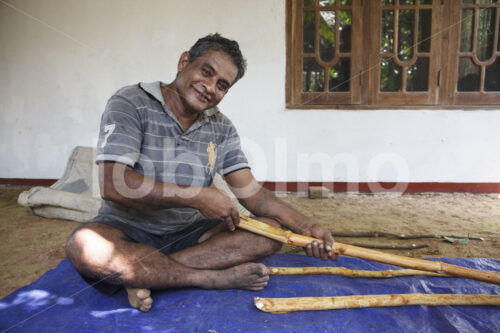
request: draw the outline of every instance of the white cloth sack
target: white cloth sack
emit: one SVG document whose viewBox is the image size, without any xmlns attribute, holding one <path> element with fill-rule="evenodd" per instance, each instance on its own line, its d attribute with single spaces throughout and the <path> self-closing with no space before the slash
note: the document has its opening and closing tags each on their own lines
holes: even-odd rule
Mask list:
<svg viewBox="0 0 500 333">
<path fill-rule="evenodd" d="M 97 171 L 97 167 L 94 162 L 95 158 L 95 150 L 90 147 L 81 147 L 79 146 L 74 148 L 71 155 L 68 160 L 64 174 L 56 183 L 49 187 L 34 187 L 27 191 L 21 193 L 18 199 L 18 203 L 23 206 L 28 207 L 36 215 L 48 218 L 64 219 L 82 222 L 88 222 L 96 215 L 100 206 L 101 198 L 100 199 Z"/>
</svg>

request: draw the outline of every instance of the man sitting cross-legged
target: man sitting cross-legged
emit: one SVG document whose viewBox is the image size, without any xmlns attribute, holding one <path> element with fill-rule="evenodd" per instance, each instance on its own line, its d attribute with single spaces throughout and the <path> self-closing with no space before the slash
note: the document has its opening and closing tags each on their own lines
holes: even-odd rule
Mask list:
<svg viewBox="0 0 500 333">
<path fill-rule="evenodd" d="M 245 63 L 237 43 L 215 34 L 200 39 L 189 51 L 182 54 L 177 66 L 177 75 L 171 83 L 142 83 L 122 88 L 110 98 L 102 117 L 97 156 L 99 166 L 102 206 L 93 222 L 77 229 L 69 239 L 66 249 L 69 258 L 82 277 L 103 293 L 112 294 L 123 287 L 127 289 L 131 306 L 147 312 L 152 304 L 150 290 L 193 286 L 201 288 L 262 290 L 267 284 L 270 272 L 264 265 L 252 262 L 279 251 L 280 243 L 236 228 L 239 222 L 238 212 L 227 195 L 210 185 L 217 170 L 222 174 L 242 205 L 264 222 L 278 227 L 283 226 L 299 233 L 323 239 L 325 244 L 310 244 L 305 248 L 308 255 L 324 259 L 337 257 L 332 251 L 333 240 L 329 231 L 282 202 L 256 182 L 240 147 L 238 134 L 230 121 L 216 107 L 234 83 L 244 75 Z"/>
</svg>

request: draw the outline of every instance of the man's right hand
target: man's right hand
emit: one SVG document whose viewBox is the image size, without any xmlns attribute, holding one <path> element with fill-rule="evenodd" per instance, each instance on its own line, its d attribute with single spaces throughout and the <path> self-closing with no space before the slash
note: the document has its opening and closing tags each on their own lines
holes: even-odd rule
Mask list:
<svg viewBox="0 0 500 333">
<path fill-rule="evenodd" d="M 227 226 L 230 231 L 234 231 L 239 223 L 239 214 L 237 210 L 234 206 L 229 196 L 217 189 L 212 187 L 203 187 L 198 197 L 197 209 L 201 212 L 202 215 L 209 219 L 217 219 L 223 221 Z"/>
</svg>

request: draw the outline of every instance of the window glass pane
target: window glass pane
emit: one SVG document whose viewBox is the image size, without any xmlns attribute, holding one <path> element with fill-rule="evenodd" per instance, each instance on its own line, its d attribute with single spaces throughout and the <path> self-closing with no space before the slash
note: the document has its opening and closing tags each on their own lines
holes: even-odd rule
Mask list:
<svg viewBox="0 0 500 333">
<path fill-rule="evenodd" d="M 401 67 L 394 63 L 393 59 L 389 58 L 384 58 L 381 60 L 380 73 L 381 71 L 380 82 L 380 91 L 385 92 L 396 92 L 401 90 L 402 84 L 402 74 Z"/>
<path fill-rule="evenodd" d="M 478 59 L 482 61 L 485 61 L 491 58 L 493 51 L 493 42 L 495 26 L 495 8 L 490 8 L 488 9 L 480 9 L 479 14 L 477 47 L 476 52 Z"/>
<path fill-rule="evenodd" d="M 457 90 L 462 92 L 467 91 L 479 91 L 480 85 L 480 67 L 474 64 L 470 58 L 459 58 L 459 72 Z"/>
<path fill-rule="evenodd" d="M 497 51 L 500 52 L 500 20 L 499 22 L 499 26 L 497 27 L 498 31 L 498 35 L 497 33 L 498 37 L 497 46 Z"/>
<path fill-rule="evenodd" d="M 324 68 L 318 65 L 315 59 L 311 58 L 307 58 L 303 60 L 303 92 L 320 92 L 324 91 Z"/>
<path fill-rule="evenodd" d="M 352 3 L 352 1 L 350 0 L 341 0 L 341 5 L 351 5 Z"/>
<path fill-rule="evenodd" d="M 420 0 L 420 4 L 428 5 L 432 4 L 432 0 Z"/>
<path fill-rule="evenodd" d="M 335 66 L 329 69 L 329 91 L 334 92 L 348 92 L 350 89 L 350 58 L 339 58 L 339 60 Z"/>
<path fill-rule="evenodd" d="M 303 52 L 305 53 L 309 53 L 314 52 L 315 29 L 315 12 L 304 12 L 303 19 Z"/>
<path fill-rule="evenodd" d="M 429 58 L 419 57 L 414 64 L 407 69 L 407 86 L 406 91 L 427 91 L 428 89 Z"/>
<path fill-rule="evenodd" d="M 474 0 L 463 0 L 463 3 L 466 4 L 473 4 L 474 2 Z"/>
<path fill-rule="evenodd" d="M 394 0 L 382 0 L 382 5 L 394 5 Z"/>
<path fill-rule="evenodd" d="M 430 52 L 430 43 L 431 21 L 431 10 L 419 10 L 418 35 L 418 52 Z"/>
<path fill-rule="evenodd" d="M 332 60 L 334 56 L 335 48 L 335 25 L 336 15 L 335 11 L 320 11 L 320 18 L 319 33 L 320 37 L 319 42 L 319 49 L 320 59 L 326 62 Z"/>
<path fill-rule="evenodd" d="M 304 7 L 310 7 L 315 6 L 315 0 L 304 0 Z"/>
<path fill-rule="evenodd" d="M 496 2 L 498 0 L 479 0 L 479 3 L 482 4 L 491 4 Z"/>
<path fill-rule="evenodd" d="M 468 52 L 472 51 L 473 28 L 474 16 L 474 11 L 471 9 L 462 10 L 461 30 L 460 41 L 460 52 Z"/>
<path fill-rule="evenodd" d="M 340 52 L 351 52 L 351 30 L 352 16 L 351 11 L 339 11 L 340 35 L 340 39 L 339 44 L 340 42 L 339 48 Z"/>
<path fill-rule="evenodd" d="M 415 1 L 413 0 L 400 0 L 400 4 L 403 5 L 414 5 L 415 3 Z"/>
<path fill-rule="evenodd" d="M 384 10 L 382 14 L 381 45 L 380 50 L 381 53 L 393 53 L 394 31 L 394 11 L 390 11 Z"/>
<path fill-rule="evenodd" d="M 402 61 L 409 60 L 413 55 L 413 46 L 414 42 L 413 40 L 414 14 L 414 10 L 401 10 L 399 13 L 398 41 L 398 56 Z"/>
<path fill-rule="evenodd" d="M 319 2 L 321 7 L 322 6 L 327 6 L 334 5 L 336 1 L 334 0 L 321 0 Z"/>
<path fill-rule="evenodd" d="M 491 65 L 486 67 L 485 74 L 485 83 L 484 87 L 485 91 L 500 91 L 500 58 L 497 58 L 495 62 Z"/>
</svg>

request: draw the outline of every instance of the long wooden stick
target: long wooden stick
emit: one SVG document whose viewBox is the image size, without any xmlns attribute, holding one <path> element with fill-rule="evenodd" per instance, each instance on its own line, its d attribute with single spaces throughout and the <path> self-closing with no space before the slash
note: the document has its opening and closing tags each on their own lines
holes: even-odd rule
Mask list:
<svg viewBox="0 0 500 333">
<path fill-rule="evenodd" d="M 447 237 L 459 239 L 464 239 L 484 241 L 483 237 L 458 236 L 454 235 L 414 235 L 396 234 L 384 232 L 380 232 L 374 231 L 376 232 L 332 232 L 332 236 L 337 237 L 347 237 L 351 238 L 362 237 L 372 237 L 374 238 L 385 237 L 401 239 L 409 240 L 410 239 L 423 239 L 425 238 L 444 239 Z"/>
<path fill-rule="evenodd" d="M 406 276 L 416 276 L 414 275 L 425 276 L 452 277 L 450 275 L 411 269 L 385 270 L 383 271 L 359 270 L 349 269 L 344 267 L 267 267 L 271 270 L 271 275 L 304 275 L 317 274 L 338 275 L 355 278 L 357 277 L 378 278 L 386 278 Z"/>
<path fill-rule="evenodd" d="M 318 310 L 340 309 L 353 308 L 378 307 L 397 306 L 420 305 L 432 306 L 451 305 L 477 305 L 500 306 L 500 295 L 468 294 L 470 295 L 450 294 L 423 294 L 415 293 L 413 294 L 362 295 L 327 297 L 308 297 L 286 298 L 266 298 L 254 297 L 254 304 L 260 311 L 275 313 L 285 313 L 295 311 Z"/>
<path fill-rule="evenodd" d="M 412 269 L 439 273 L 443 273 L 459 277 L 467 278 L 496 284 L 500 284 L 500 275 L 493 272 L 482 271 L 449 264 L 438 261 L 429 261 L 401 256 L 396 255 L 335 242 L 333 246 L 335 251 L 341 255 L 345 255 L 394 265 Z M 246 216 L 240 215 L 240 221 L 238 227 L 252 232 L 278 241 L 287 244 L 304 247 L 313 242 L 323 243 L 323 240 L 301 235 L 274 227 Z"/>
</svg>

